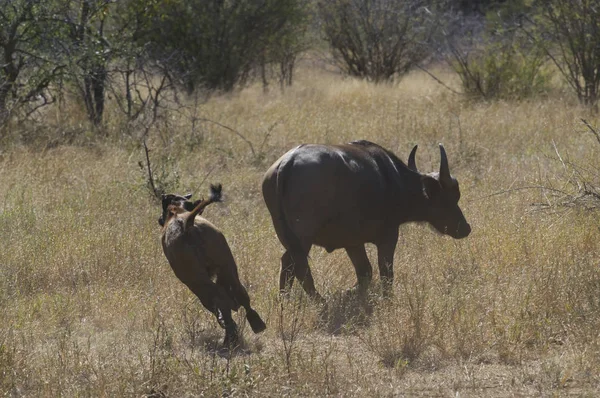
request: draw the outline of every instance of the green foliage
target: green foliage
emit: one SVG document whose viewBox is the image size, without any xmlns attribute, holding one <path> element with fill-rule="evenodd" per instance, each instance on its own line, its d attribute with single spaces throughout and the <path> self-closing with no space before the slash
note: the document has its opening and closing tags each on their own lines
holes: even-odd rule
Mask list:
<svg viewBox="0 0 600 398">
<path fill-rule="evenodd" d="M 65 80 L 84 106 L 89 120 L 97 126 L 102 124 L 104 112 L 106 92 L 113 77 L 123 70 L 130 70 L 130 67 L 122 68 L 122 60 L 127 61 L 140 55 L 141 51 L 134 39 L 139 27 L 137 23 L 135 9 L 130 1 L 114 2 L 103 0 L 69 1 L 63 0 L 60 13 L 62 22 L 59 26 L 61 30 L 59 55 L 61 62 L 65 64 L 67 69 Z"/>
<path fill-rule="evenodd" d="M 600 96 L 600 27 L 600 0 L 552 0 L 550 1 L 536 1 L 537 9 L 533 16 L 534 26 L 528 34 L 534 38 L 550 57 L 568 84 L 576 93 L 581 103 L 597 109 Z"/>
<path fill-rule="evenodd" d="M 481 14 L 485 14 L 491 10 L 496 9 L 500 6 L 503 7 L 507 6 L 511 7 L 515 4 L 523 3 L 523 0 L 447 0 L 446 2 L 448 6 L 455 8 L 465 14 L 473 14 L 477 13 Z"/>
<path fill-rule="evenodd" d="M 50 89 L 50 85 L 54 78 L 60 74 L 63 67 L 55 62 L 50 55 L 54 36 L 52 18 L 57 9 L 54 3 L 50 3 L 40 0 L 0 0 L 0 127 L 13 116 L 25 117 L 38 107 L 54 102 L 55 96 Z"/>
<path fill-rule="evenodd" d="M 129 2 L 113 2 L 105 0 L 87 0 L 83 1 L 61 0 L 48 1 L 36 0 L 0 0 L 0 58 L 7 62 L 0 64 L 0 125 L 15 116 L 20 120 L 30 116 L 34 111 L 61 98 L 72 89 L 85 107 L 89 120 L 98 125 L 102 122 L 106 85 L 114 71 L 109 69 L 111 61 L 116 58 L 134 57 L 137 53 L 132 37 L 137 27 L 132 18 L 133 14 L 128 12 Z"/>
<path fill-rule="evenodd" d="M 334 1 L 319 1 L 319 15 L 323 25 L 325 38 L 329 44 L 336 64 L 347 74 L 377 82 L 388 80 L 406 73 L 416 64 L 426 58 L 429 54 L 426 44 L 430 39 L 436 27 L 430 19 L 430 12 L 426 6 L 431 6 L 431 2 L 416 0 L 401 2 L 389 0 L 362 0 L 358 1 L 336 0 Z"/>
<path fill-rule="evenodd" d="M 448 37 L 449 50 L 448 59 L 450 65 L 460 77 L 464 93 L 471 98 L 488 99 L 521 99 L 545 93 L 549 88 L 552 72 L 545 66 L 547 59 L 545 51 L 522 28 L 526 20 L 525 16 L 531 11 L 530 0 L 512 0 L 506 2 L 486 5 L 486 15 L 484 19 L 474 19 L 458 37 L 452 38 Z"/>
<path fill-rule="evenodd" d="M 483 44 L 477 49 L 470 52 L 462 52 L 456 48 L 452 48 L 452 56 L 450 64 L 460 77 L 464 93 L 472 98 L 495 99 L 521 99 L 544 93 L 549 88 L 551 72 L 543 68 L 547 58 L 538 48 L 527 45 L 520 39 L 508 41 L 493 41 Z"/>
<path fill-rule="evenodd" d="M 152 3 L 154 7 L 144 14 L 146 30 L 138 39 L 148 47 L 150 57 L 168 65 L 172 76 L 177 79 L 190 93 L 199 87 L 210 90 L 230 91 L 238 84 L 242 84 L 247 80 L 252 69 L 261 55 L 270 48 L 275 48 L 291 40 L 296 32 L 293 27 L 303 22 L 301 0 L 239 0 L 227 1 L 213 0 L 207 1 L 157 0 Z"/>
</svg>

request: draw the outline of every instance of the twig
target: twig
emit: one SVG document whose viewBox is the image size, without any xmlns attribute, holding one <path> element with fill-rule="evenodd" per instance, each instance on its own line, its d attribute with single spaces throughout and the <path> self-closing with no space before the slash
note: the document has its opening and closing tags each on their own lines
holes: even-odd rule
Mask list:
<svg viewBox="0 0 600 398">
<path fill-rule="evenodd" d="M 581 120 L 590 130 L 595 136 L 597 139 L 600 144 L 600 133 L 589 124 L 586 120 L 582 118 Z"/>
<path fill-rule="evenodd" d="M 426 73 L 431 77 L 437 82 L 444 87 L 453 93 L 458 95 L 462 95 L 463 93 L 458 92 L 453 89 L 447 85 L 434 75 L 426 69 L 421 66 L 417 64 L 416 66 L 420 69 Z"/>
<path fill-rule="evenodd" d="M 567 169 L 565 162 L 559 152 L 555 142 L 556 141 L 552 140 L 552 144 L 556 154 L 562 165 L 565 170 Z"/>
<path fill-rule="evenodd" d="M 156 198 L 159 198 L 160 195 L 159 195 L 155 186 L 151 165 L 149 157 L 149 150 L 146 143 L 146 139 L 144 137 L 143 141 L 143 145 L 145 152 L 146 159 L 146 163 L 148 175 L 148 183 L 149 183 Z"/>
<path fill-rule="evenodd" d="M 464 143 L 461 124 L 460 117 L 457 113 L 453 112 L 451 112 L 456 118 L 457 119 L 458 129 L 459 143 L 460 153 L 463 154 L 464 154 Z"/>
<path fill-rule="evenodd" d="M 212 173 L 217 166 L 218 165 L 214 165 L 206 174 L 203 179 L 197 187 L 195 191 L 192 192 L 198 192 L 202 186 L 206 181 L 208 178 Z"/>
<path fill-rule="evenodd" d="M 514 192 L 518 191 L 535 189 L 551 191 L 552 192 L 567 195 L 567 193 L 561 190 L 555 188 L 547 187 L 539 185 L 533 185 L 529 186 L 525 186 L 501 190 L 472 200 L 474 201 L 479 200 L 486 199 L 491 197 Z"/>
<path fill-rule="evenodd" d="M 273 130 L 281 121 L 281 119 L 279 119 L 270 126 L 269 127 L 265 133 L 263 140 L 259 148 L 259 153 L 262 153 L 263 148 L 271 134 Z"/>
<path fill-rule="evenodd" d="M 205 118 L 198 118 L 197 120 L 211 123 L 223 128 L 235 134 L 236 135 L 246 143 L 249 147 L 252 153 L 253 157 L 257 158 L 256 157 L 256 153 L 253 144 L 246 137 L 236 130 L 232 128 L 215 121 Z"/>
</svg>

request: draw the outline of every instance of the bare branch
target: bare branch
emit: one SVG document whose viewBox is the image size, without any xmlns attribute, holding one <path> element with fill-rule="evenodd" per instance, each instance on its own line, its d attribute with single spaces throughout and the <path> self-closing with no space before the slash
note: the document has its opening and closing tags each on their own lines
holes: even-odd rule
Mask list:
<svg viewBox="0 0 600 398">
<path fill-rule="evenodd" d="M 455 94 L 460 95 L 465 94 L 456 91 L 447 85 L 438 78 L 436 76 L 426 69 L 418 64 L 415 65 L 415 66 L 426 73 L 441 85 L 450 91 Z"/>
<path fill-rule="evenodd" d="M 205 118 L 199 118 L 196 120 L 200 121 L 212 123 L 233 133 L 245 142 L 249 147 L 254 158 L 256 158 L 256 153 L 253 145 L 251 141 L 249 141 L 246 137 L 236 130 L 228 126 L 222 124 L 218 122 Z"/>
<path fill-rule="evenodd" d="M 150 186 L 154 195 L 157 199 L 160 198 L 160 194 L 157 190 L 155 184 L 149 156 L 149 150 L 146 143 L 146 139 L 144 138 L 142 142 L 143 142 L 144 151 L 145 151 L 146 162 L 146 166 L 148 174 L 148 183 Z M 142 166 L 141 163 L 140 166 Z"/>
<path fill-rule="evenodd" d="M 595 136 L 599 143 L 600 143 L 600 133 L 589 124 L 586 120 L 582 118 L 581 120 L 590 130 Z"/>
</svg>

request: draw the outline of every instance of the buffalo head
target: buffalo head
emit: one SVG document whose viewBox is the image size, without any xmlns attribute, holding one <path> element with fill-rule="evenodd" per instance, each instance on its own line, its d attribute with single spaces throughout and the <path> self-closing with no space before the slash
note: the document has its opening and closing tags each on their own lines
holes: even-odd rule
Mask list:
<svg viewBox="0 0 600 398">
<path fill-rule="evenodd" d="M 428 222 L 440 233 L 449 235 L 457 239 L 466 237 L 471 233 L 471 228 L 469 224 L 466 220 L 458 204 L 460 197 L 460 193 L 458 181 L 450 175 L 447 156 L 442 144 L 439 145 L 441 158 L 440 168 L 439 172 L 435 172 L 427 175 L 421 175 L 422 188 L 424 196 L 426 202 L 424 219 Z M 413 171 L 418 172 L 415 161 L 415 157 L 417 146 L 415 146 L 412 151 L 409 157 L 408 166 Z"/>
</svg>

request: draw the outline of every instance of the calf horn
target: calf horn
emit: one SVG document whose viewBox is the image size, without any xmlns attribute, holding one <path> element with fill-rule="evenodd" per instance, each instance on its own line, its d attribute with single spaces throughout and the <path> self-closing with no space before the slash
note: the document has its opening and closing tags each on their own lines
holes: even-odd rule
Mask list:
<svg viewBox="0 0 600 398">
<path fill-rule="evenodd" d="M 418 172 L 417 165 L 416 167 L 415 157 L 418 146 L 419 145 L 415 145 L 410 154 L 409 157 L 408 161 L 408 165 L 409 169 L 414 170 L 412 171 Z"/>
<path fill-rule="evenodd" d="M 451 176 L 450 175 L 448 161 L 446 153 L 444 148 L 442 144 L 439 144 L 441 159 L 439 175 L 439 180 L 442 185 L 449 186 L 452 184 Z"/>
</svg>

